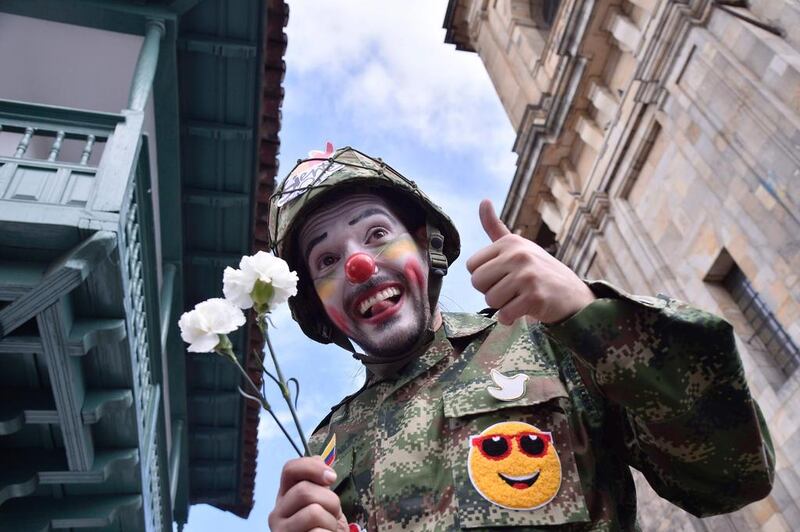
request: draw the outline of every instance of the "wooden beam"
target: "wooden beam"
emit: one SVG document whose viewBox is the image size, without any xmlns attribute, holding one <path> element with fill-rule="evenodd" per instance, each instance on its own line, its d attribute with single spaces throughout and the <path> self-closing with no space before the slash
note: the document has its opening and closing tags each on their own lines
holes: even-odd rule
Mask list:
<svg viewBox="0 0 800 532">
<path fill-rule="evenodd" d="M 239 435 L 238 429 L 234 427 L 222 427 L 200 426 L 192 426 L 188 432 L 191 440 L 208 440 L 231 439 L 236 439 Z"/>
<path fill-rule="evenodd" d="M 186 430 L 185 423 L 181 418 L 175 421 L 173 432 L 172 448 L 169 453 L 169 465 L 170 501 L 175 502 L 180 475 L 180 463 L 186 459 L 183 455 L 182 448 Z"/>
<path fill-rule="evenodd" d="M 69 334 L 69 343 L 68 347 L 70 356 L 83 356 L 93 348 L 99 345 L 108 345 L 117 344 L 127 337 L 127 331 L 124 319 L 81 319 L 74 322 Z"/>
<path fill-rule="evenodd" d="M 82 356 L 88 353 L 92 348 L 102 344 L 106 345 L 118 343 L 124 339 L 127 333 L 124 320 L 116 319 L 104 319 L 90 320 L 76 320 L 69 334 L 68 350 L 69 356 Z M 28 354 L 41 353 L 43 348 L 41 337 L 37 336 L 8 336 L 0 340 L 0 354 Z"/>
<path fill-rule="evenodd" d="M 172 319 L 176 272 L 177 268 L 174 264 L 166 263 L 163 269 L 163 279 L 160 296 L 160 321 L 161 325 L 160 329 L 161 337 L 160 339 L 162 355 L 167 353 L 167 342 L 169 337 L 169 333 L 173 326 Z M 169 387 L 168 380 L 167 371 L 165 371 L 165 389 L 167 392 Z"/>
<path fill-rule="evenodd" d="M 193 121 L 186 121 L 182 126 L 182 133 L 192 136 L 216 140 L 235 141 L 248 141 L 252 139 L 253 135 L 253 128 L 235 124 L 215 122 Z"/>
<path fill-rule="evenodd" d="M 94 527 L 101 528 L 111 527 L 118 519 L 120 512 L 136 512 L 142 505 L 142 495 L 82 495 L 62 498 L 38 497 L 29 497 L 15 498 L 6 502 L 0 515 L 0 530 L 8 530 L 32 532 L 48 532 L 54 529 L 78 529 Z"/>
<path fill-rule="evenodd" d="M 190 466 L 191 471 L 210 476 L 226 478 L 231 478 L 236 476 L 235 472 L 240 465 L 239 460 L 230 460 L 225 459 L 221 460 L 193 460 Z"/>
<path fill-rule="evenodd" d="M 6 124 L 27 125 L 45 123 L 51 127 L 68 127 L 71 132 L 76 132 L 95 135 L 99 139 L 105 140 L 116 125 L 124 120 L 123 115 L 91 111 L 87 111 L 71 108 L 0 99 L 0 118 Z"/>
<path fill-rule="evenodd" d="M 23 493 L 31 486 L 59 484 L 96 484 L 105 482 L 114 473 L 121 470 L 128 470 L 137 464 L 139 460 L 138 448 L 120 449 L 109 449 L 98 452 L 92 470 L 85 472 L 68 471 L 66 460 L 61 449 L 29 448 L 5 449 L 0 459 L 0 469 L 4 474 L 0 480 L 0 505 L 17 493 Z"/>
<path fill-rule="evenodd" d="M 159 384 L 154 384 L 151 388 L 150 395 L 150 399 L 143 413 L 145 427 L 142 436 L 142 462 L 144 467 L 150 470 L 150 461 L 154 455 L 153 448 L 157 445 L 156 438 L 156 428 L 158 424 L 159 412 L 161 404 L 161 388 Z"/>
<path fill-rule="evenodd" d="M 197 5 L 204 0 L 173 0 L 169 6 L 169 8 L 178 14 L 182 15 L 197 6 Z"/>
<path fill-rule="evenodd" d="M 0 354 L 28 354 L 41 353 L 42 349 L 42 345 L 41 338 L 37 336 L 10 336 L 0 340 Z"/>
<path fill-rule="evenodd" d="M 208 504 L 217 506 L 220 505 L 232 505 L 237 503 L 237 494 L 232 490 L 204 490 L 195 486 L 192 486 L 190 496 L 192 504 Z"/>
<path fill-rule="evenodd" d="M 236 253 L 204 252 L 188 250 L 185 259 L 186 262 L 196 265 L 206 265 L 222 267 L 229 266 L 237 267 L 242 258 L 242 254 Z"/>
<path fill-rule="evenodd" d="M 0 338 L 4 337 L 31 318 L 44 308 L 50 306 L 79 285 L 87 278 L 96 265 L 107 257 L 116 246 L 116 236 L 113 232 L 99 231 L 70 251 L 47 270 L 40 282 L 0 311 Z"/>
<path fill-rule="evenodd" d="M 39 471 L 38 476 L 41 484 L 88 484 L 105 482 L 115 471 L 124 470 L 129 470 L 139 462 L 139 454 L 138 449 L 132 448 L 130 449 L 118 449 L 99 451 L 96 455 L 94 463 L 90 471 L 85 472 L 65 471 Z"/>
<path fill-rule="evenodd" d="M 238 401 L 242 396 L 237 392 L 204 391 L 200 392 L 194 391 L 189 393 L 187 397 L 188 401 L 203 403 L 215 403 L 221 401 Z"/>
<path fill-rule="evenodd" d="M 251 199 L 250 195 L 243 193 L 220 191 L 207 189 L 191 188 L 188 187 L 184 189 L 183 202 L 189 204 L 196 204 L 213 207 L 232 207 L 236 208 L 249 207 Z"/>
<path fill-rule="evenodd" d="M 44 390 L 14 390 L 6 389 L 0 396 L 0 436 L 12 434 L 22 429 L 25 424 L 43 424 L 58 423 L 58 415 L 56 411 L 54 402 L 50 394 Z"/>
<path fill-rule="evenodd" d="M 12 301 L 24 295 L 40 283 L 47 268 L 46 265 L 35 263 L 4 261 L 0 261 L 0 300 L 5 301 Z"/>
<path fill-rule="evenodd" d="M 258 52 L 258 48 L 256 44 L 249 41 L 234 39 L 217 38 L 204 35 L 193 35 L 187 34 L 177 40 L 177 49 L 182 51 L 203 53 L 221 57 L 251 59 L 256 57 Z"/>
<path fill-rule="evenodd" d="M 67 303 L 59 301 L 53 304 L 37 315 L 37 323 L 42 334 L 43 346 L 63 437 L 69 468 L 74 471 L 89 471 L 94 460 L 94 447 L 91 430 L 84 424 L 81 411 L 86 395 L 86 391 L 80 359 L 75 357 L 70 357 L 68 353 L 68 326 L 62 306 Z"/>
<path fill-rule="evenodd" d="M 130 389 L 103 389 L 101 390 L 94 390 L 87 392 L 81 410 L 81 418 L 84 424 L 93 424 L 98 422 L 104 417 L 117 410 L 127 408 L 131 406 L 133 402 L 133 395 Z"/>
<path fill-rule="evenodd" d="M 170 9 L 157 5 L 138 2 L 132 2 L 129 0 L 83 0 L 79 3 L 84 3 L 91 6 L 95 6 L 102 10 L 115 11 L 129 18 L 133 15 L 149 18 L 159 18 L 167 20 L 173 20 L 177 17 Z M 142 35 L 142 27 L 134 33 Z"/>
<path fill-rule="evenodd" d="M 44 390 L 13 389 L 13 394 L 8 391 L 0 396 L 0 436 L 16 433 L 25 425 L 38 424 L 59 424 L 61 420 L 54 401 L 50 393 Z M 133 399 L 132 392 L 128 389 L 98 389 L 86 392 L 84 400 L 80 413 L 80 419 L 84 425 L 90 425 L 98 422 L 104 417 L 120 409 L 131 407 Z"/>
<path fill-rule="evenodd" d="M 142 140 L 142 132 L 144 117 L 144 112 L 138 111 L 124 110 L 125 122 L 116 126 L 113 137 L 107 143 L 96 174 L 96 183 L 88 204 L 90 209 L 94 211 L 118 213 L 122 207 L 124 194 L 135 172 L 138 163 Z"/>
</svg>

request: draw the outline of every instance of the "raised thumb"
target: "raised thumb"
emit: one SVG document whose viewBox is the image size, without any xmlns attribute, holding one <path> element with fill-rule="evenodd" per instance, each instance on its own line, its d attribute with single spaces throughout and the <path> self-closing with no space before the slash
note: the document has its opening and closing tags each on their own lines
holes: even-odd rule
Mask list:
<svg viewBox="0 0 800 532">
<path fill-rule="evenodd" d="M 479 208 L 479 215 L 482 226 L 484 230 L 491 240 L 493 242 L 510 233 L 510 231 L 506 226 L 497 216 L 490 200 L 485 199 L 481 201 Z"/>
</svg>

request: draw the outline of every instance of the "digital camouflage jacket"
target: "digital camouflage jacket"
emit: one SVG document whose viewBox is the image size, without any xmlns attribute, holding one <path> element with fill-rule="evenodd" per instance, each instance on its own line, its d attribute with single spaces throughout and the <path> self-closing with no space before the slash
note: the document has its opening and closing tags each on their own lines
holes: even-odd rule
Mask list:
<svg viewBox="0 0 800 532">
<path fill-rule="evenodd" d="M 730 512 L 769 494 L 774 470 L 774 453 L 762 415 L 749 393 L 731 327 L 726 321 L 673 299 L 629 296 L 601 282 L 590 285 L 600 298 L 559 325 L 527 324 L 522 320 L 507 328 L 480 314 L 443 314 L 444 325 L 424 353 L 399 372 L 394 380 L 371 380 L 358 392 L 338 404 L 312 435 L 312 449 L 320 453 L 335 435 L 336 492 L 353 530 L 446 530 L 512 527 L 534 530 L 636 530 L 636 497 L 629 466 L 640 470 L 660 495 L 697 516 Z"/>
</svg>

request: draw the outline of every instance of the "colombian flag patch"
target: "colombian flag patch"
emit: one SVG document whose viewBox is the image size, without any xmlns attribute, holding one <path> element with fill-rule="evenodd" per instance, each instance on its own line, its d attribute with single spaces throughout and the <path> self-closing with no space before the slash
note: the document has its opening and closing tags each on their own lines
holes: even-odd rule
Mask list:
<svg viewBox="0 0 800 532">
<path fill-rule="evenodd" d="M 331 439 L 328 443 L 323 451 L 320 456 L 323 458 L 324 462 L 327 466 L 331 466 L 335 460 L 336 456 L 336 435 L 334 434 Z"/>
</svg>

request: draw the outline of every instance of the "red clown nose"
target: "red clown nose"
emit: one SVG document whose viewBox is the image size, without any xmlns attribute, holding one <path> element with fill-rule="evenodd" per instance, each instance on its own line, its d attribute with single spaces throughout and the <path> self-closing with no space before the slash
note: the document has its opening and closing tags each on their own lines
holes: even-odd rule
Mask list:
<svg viewBox="0 0 800 532">
<path fill-rule="evenodd" d="M 347 278 L 351 283 L 360 284 L 368 280 L 375 272 L 376 268 L 374 260 L 371 256 L 365 253 L 360 252 L 352 255 L 348 258 L 345 264 L 345 273 Z"/>
</svg>

